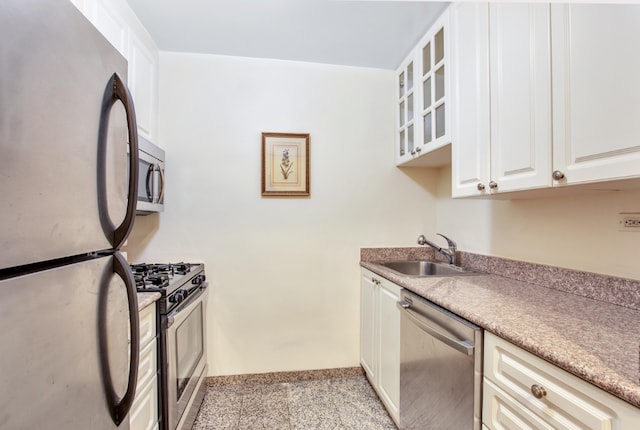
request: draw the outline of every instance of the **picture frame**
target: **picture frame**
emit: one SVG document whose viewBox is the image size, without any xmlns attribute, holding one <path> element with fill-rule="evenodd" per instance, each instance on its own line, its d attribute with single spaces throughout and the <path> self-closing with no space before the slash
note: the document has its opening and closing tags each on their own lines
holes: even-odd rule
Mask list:
<svg viewBox="0 0 640 430">
<path fill-rule="evenodd" d="M 310 135 L 306 133 L 284 133 L 262 132 L 262 196 L 310 196 Z"/>
</svg>

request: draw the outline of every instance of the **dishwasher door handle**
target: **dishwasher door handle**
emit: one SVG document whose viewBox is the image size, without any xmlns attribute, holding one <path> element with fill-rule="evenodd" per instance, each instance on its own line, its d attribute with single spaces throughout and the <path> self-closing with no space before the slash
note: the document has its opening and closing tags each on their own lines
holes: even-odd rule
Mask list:
<svg viewBox="0 0 640 430">
<path fill-rule="evenodd" d="M 411 304 L 404 301 L 400 301 L 396 303 L 400 310 L 406 313 L 406 316 L 424 331 L 447 345 L 468 356 L 474 355 L 474 346 L 473 342 L 465 340 L 458 340 L 450 337 L 440 332 L 433 327 L 426 323 L 420 315 L 414 311 L 410 309 Z"/>
</svg>

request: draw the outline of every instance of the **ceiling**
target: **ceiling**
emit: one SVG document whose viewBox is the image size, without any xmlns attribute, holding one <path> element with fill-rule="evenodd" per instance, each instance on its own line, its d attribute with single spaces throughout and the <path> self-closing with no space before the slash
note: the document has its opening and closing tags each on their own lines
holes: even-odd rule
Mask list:
<svg viewBox="0 0 640 430">
<path fill-rule="evenodd" d="M 161 51 L 186 52 L 300 61 L 388 69 L 395 69 L 443 11 L 448 3 L 431 1 L 365 0 L 128 0 L 132 8 L 149 32 Z"/>
</svg>

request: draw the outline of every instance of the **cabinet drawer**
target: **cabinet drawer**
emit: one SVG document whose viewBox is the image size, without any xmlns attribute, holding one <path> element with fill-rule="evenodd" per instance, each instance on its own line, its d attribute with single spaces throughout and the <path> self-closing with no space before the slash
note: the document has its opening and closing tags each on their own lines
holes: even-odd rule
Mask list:
<svg viewBox="0 0 640 430">
<path fill-rule="evenodd" d="M 483 420 L 484 424 L 483 428 L 494 430 L 553 430 L 553 427 L 549 425 L 539 418 L 532 412 L 525 408 L 486 378 L 484 378 L 483 385 Z"/>
<path fill-rule="evenodd" d="M 150 430 L 156 428 L 158 417 L 158 406 L 157 399 L 158 395 L 157 386 L 157 378 L 153 378 L 147 386 L 140 386 L 129 415 L 130 425 L 130 430 Z"/>
<path fill-rule="evenodd" d="M 485 356 L 484 369 L 485 377 L 508 396 L 498 396 L 494 401 L 498 404 L 491 406 L 502 408 L 503 416 L 516 403 L 532 413 L 527 417 L 540 428 L 605 430 L 623 428 L 630 424 L 638 424 L 638 409 L 569 373 L 487 332 L 485 339 Z M 538 399 L 532 392 L 534 384 L 544 389 L 545 394 Z M 486 408 L 484 414 L 490 413 Z M 495 428 L 512 428 L 499 426 Z M 540 422 L 548 423 L 543 426 Z M 484 384 L 490 388 L 491 384 Z"/>
<path fill-rule="evenodd" d="M 157 371 L 157 358 L 156 341 L 154 338 L 153 341 L 141 349 L 139 361 L 138 372 L 137 387 L 140 389 L 148 384 L 151 379 L 155 378 Z"/>
<path fill-rule="evenodd" d="M 139 315 L 140 341 L 140 347 L 141 349 L 151 341 L 156 335 L 156 317 L 155 304 L 148 306 L 141 311 Z"/>
</svg>

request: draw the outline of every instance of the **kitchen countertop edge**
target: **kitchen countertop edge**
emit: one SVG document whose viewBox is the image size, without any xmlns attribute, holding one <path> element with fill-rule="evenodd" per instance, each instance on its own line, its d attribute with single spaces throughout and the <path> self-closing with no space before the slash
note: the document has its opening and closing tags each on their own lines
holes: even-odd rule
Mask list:
<svg viewBox="0 0 640 430">
<path fill-rule="evenodd" d="M 441 306 L 494 334 L 575 375 L 640 409 L 640 344 L 633 345 L 634 335 L 633 327 L 640 327 L 640 311 L 583 297 L 570 293 L 490 274 L 474 276 L 418 278 L 399 275 L 371 261 L 361 261 L 359 265 Z M 624 332 L 612 334 L 625 337 L 612 344 L 610 331 L 622 328 Z M 593 336 L 584 336 L 584 330 L 590 330 Z M 621 354 L 618 348 L 626 348 Z"/>
<path fill-rule="evenodd" d="M 147 307 L 151 305 L 161 298 L 161 294 L 158 292 L 138 292 L 137 295 L 138 307 L 138 311 L 141 311 Z"/>
</svg>

